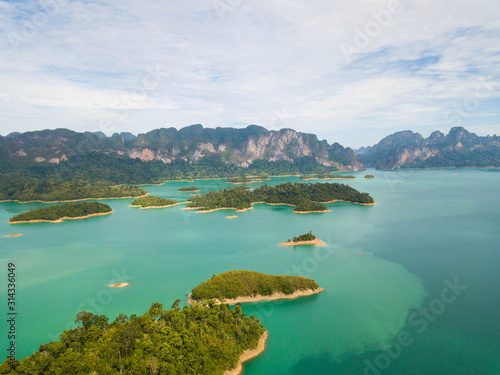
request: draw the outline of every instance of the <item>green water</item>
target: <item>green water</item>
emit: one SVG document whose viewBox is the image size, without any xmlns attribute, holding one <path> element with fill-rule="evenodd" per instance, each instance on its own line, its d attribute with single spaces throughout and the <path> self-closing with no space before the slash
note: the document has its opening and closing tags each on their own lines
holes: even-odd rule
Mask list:
<svg viewBox="0 0 500 375">
<path fill-rule="evenodd" d="M 338 202 L 327 205 L 331 212 L 306 215 L 292 214 L 292 207 L 259 205 L 230 221 L 224 217 L 235 213 L 231 210 L 202 214 L 176 207 L 144 210 L 129 207 L 131 199 L 102 201 L 112 206 L 114 214 L 57 224 L 45 223 L 9 225 L 7 220 L 15 214 L 46 205 L 38 203 L 20 204 L 12 202 L 0 203 L 0 275 L 5 275 L 7 262 L 15 262 L 17 269 L 17 347 L 19 359 L 36 351 L 39 345 L 56 339 L 62 330 L 74 327 L 75 313 L 85 310 L 115 318 L 120 312 L 143 314 L 152 302 L 161 301 L 168 308 L 177 297 L 186 301 L 186 295 L 193 287 L 217 273 L 233 269 L 246 269 L 275 274 L 295 274 L 314 278 L 325 290 L 322 294 L 293 300 L 246 304 L 243 311 L 258 317 L 269 332 L 266 352 L 245 365 L 244 375 L 260 374 L 500 374 L 499 272 L 500 214 L 500 169 L 468 169 L 391 172 L 369 171 L 376 179 L 363 180 L 364 172 L 357 173 L 358 179 L 341 181 L 372 195 L 378 204 L 370 207 Z M 176 192 L 182 186 L 198 185 L 202 193 L 229 187 L 220 180 L 169 183 L 145 187 L 151 194 L 181 200 L 190 194 Z M 280 247 L 277 243 L 310 230 L 326 243 L 327 247 Z M 4 280 L 0 285 L 2 301 L 1 335 L 2 351 L 6 350 L 5 298 L 7 285 Z M 443 303 L 442 292 L 448 287 L 445 281 L 467 286 L 456 294 L 444 291 L 448 303 Z M 123 289 L 110 289 L 108 283 L 128 281 L 130 286 Z M 271 179 L 270 184 L 299 180 L 293 177 Z M 11 233 L 23 233 L 24 237 L 6 238 Z"/>
</svg>

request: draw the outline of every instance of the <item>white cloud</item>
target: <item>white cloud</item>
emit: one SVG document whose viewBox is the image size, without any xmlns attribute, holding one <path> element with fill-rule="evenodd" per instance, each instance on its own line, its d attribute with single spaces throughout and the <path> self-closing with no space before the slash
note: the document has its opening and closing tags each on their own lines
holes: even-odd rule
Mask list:
<svg viewBox="0 0 500 375">
<path fill-rule="evenodd" d="M 377 142 L 380 137 L 399 130 L 411 129 L 425 133 L 433 129 L 447 130 L 454 125 L 444 115 L 475 95 L 480 77 L 487 78 L 492 84 L 500 79 L 500 2 L 492 0 L 457 0 L 451 4 L 443 0 L 401 1 L 401 11 L 386 16 L 395 0 L 314 1 L 256 0 L 226 1 L 227 7 L 216 9 L 222 0 L 146 3 L 135 0 L 83 1 L 55 0 L 40 2 L 31 0 L 26 2 L 0 1 L 3 25 L 0 31 L 0 133 L 65 126 L 77 130 L 92 130 L 144 132 L 162 126 L 183 126 L 198 122 L 210 127 L 254 123 L 273 128 L 286 126 L 355 147 Z M 496 85 L 472 112 L 464 116 L 462 125 L 483 135 L 499 127 L 499 89 Z M 358 30 L 372 32 L 366 47 L 358 48 L 350 63 L 340 47 L 342 43 L 355 46 Z M 384 24 L 373 30 L 375 21 Z"/>
</svg>

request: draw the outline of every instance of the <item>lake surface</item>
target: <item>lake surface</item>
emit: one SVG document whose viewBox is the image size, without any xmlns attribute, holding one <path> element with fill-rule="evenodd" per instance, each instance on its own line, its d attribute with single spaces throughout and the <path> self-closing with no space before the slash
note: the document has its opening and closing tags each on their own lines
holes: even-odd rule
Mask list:
<svg viewBox="0 0 500 375">
<path fill-rule="evenodd" d="M 179 297 L 185 302 L 191 289 L 214 274 L 235 269 L 245 269 L 274 274 L 293 274 L 314 278 L 326 290 L 318 295 L 292 300 L 244 304 L 245 314 L 257 316 L 269 332 L 266 351 L 243 367 L 245 375 L 294 374 L 500 374 L 500 252 L 500 169 L 446 169 L 440 170 L 388 172 L 374 171 L 355 173 L 359 179 L 338 181 L 371 194 L 378 204 L 370 207 L 340 202 L 328 204 L 330 212 L 304 215 L 293 214 L 292 207 L 260 204 L 230 220 L 225 217 L 235 213 L 231 210 L 202 214 L 176 207 L 144 210 L 129 207 L 132 199 L 100 201 L 113 207 L 114 214 L 56 224 L 46 223 L 8 225 L 8 219 L 13 215 L 48 204 L 0 202 L 0 274 L 5 275 L 8 262 L 15 262 L 17 270 L 17 347 L 19 359 L 38 350 L 39 345 L 55 340 L 64 329 L 73 328 L 76 314 L 83 310 L 106 315 L 112 320 L 120 313 L 144 314 L 153 302 L 162 302 L 167 309 Z M 181 200 L 190 196 L 177 190 L 183 186 L 198 186 L 202 193 L 235 186 L 220 180 L 169 182 L 160 186 L 145 186 L 150 194 Z M 278 243 L 310 230 L 329 246 L 282 247 Z M 6 350 L 6 318 L 1 317 L 2 351 Z M 299 180 L 295 177 L 270 178 L 269 185 Z M 107 286 L 115 282 L 131 282 L 128 288 L 112 289 Z M 0 288 L 4 306 L 7 285 L 4 276 Z M 374 174 L 375 180 L 363 180 L 365 173 Z M 6 238 L 12 233 L 22 233 L 24 237 Z M 258 187 L 263 183 L 252 183 L 250 188 Z"/>
</svg>

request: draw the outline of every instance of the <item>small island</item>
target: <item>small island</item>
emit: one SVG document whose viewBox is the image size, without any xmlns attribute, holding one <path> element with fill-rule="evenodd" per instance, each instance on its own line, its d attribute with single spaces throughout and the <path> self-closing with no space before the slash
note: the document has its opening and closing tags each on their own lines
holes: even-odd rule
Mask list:
<svg viewBox="0 0 500 375">
<path fill-rule="evenodd" d="M 161 208 L 174 206 L 180 203 L 175 200 L 153 196 L 146 196 L 140 198 L 136 200 L 131 203 L 131 207 L 140 207 L 141 209 L 154 208 Z"/>
<path fill-rule="evenodd" d="M 35 353 L 19 361 L 11 361 L 8 357 L 0 366 L 0 374 L 64 374 L 183 374 L 215 374 L 236 375 L 242 371 L 242 363 L 264 352 L 267 333 L 259 320 L 253 316 L 246 316 L 239 305 L 231 309 L 227 304 L 197 305 L 180 307 L 178 298 L 169 309 L 164 309 L 163 304 L 156 302 L 141 316 L 120 314 L 114 319 L 110 319 L 105 315 L 98 315 L 91 312 L 82 311 L 77 314 L 75 322 L 78 326 L 61 333 L 60 340 L 41 345 Z"/>
<path fill-rule="evenodd" d="M 336 183 L 293 183 L 290 182 L 273 186 L 264 185 L 252 191 L 245 187 L 237 187 L 227 190 L 226 189 L 208 193 L 194 197 L 188 199 L 187 209 L 197 209 L 201 212 L 209 212 L 221 209 L 233 209 L 241 211 L 251 209 L 253 204 L 260 203 L 265 203 L 271 205 L 289 205 L 295 207 L 293 212 L 298 213 L 324 212 L 329 210 L 322 204 L 342 201 L 366 205 L 372 205 L 375 203 L 372 197 L 367 193 L 362 193 L 347 185 Z"/>
<path fill-rule="evenodd" d="M 42 208 L 35 209 L 15 216 L 10 219 L 9 224 L 41 222 L 46 222 L 59 223 L 66 219 L 80 219 L 87 218 L 92 216 L 105 215 L 109 214 L 113 212 L 110 206 L 102 203 L 94 202 L 83 202 L 79 203 L 69 203 Z"/>
<path fill-rule="evenodd" d="M 314 235 L 310 232 L 288 240 L 289 241 L 280 243 L 280 245 L 285 246 L 311 245 L 323 246 L 327 244 L 320 240 Z"/>
<path fill-rule="evenodd" d="M 318 174 L 308 175 L 304 175 L 300 176 L 299 180 L 325 179 L 323 180 L 332 179 L 356 179 L 356 177 L 352 175 L 342 175 L 330 173 L 320 173 Z"/>
<path fill-rule="evenodd" d="M 241 176 L 239 177 L 230 177 L 226 179 L 226 183 L 237 184 L 242 184 L 258 182 L 262 182 L 262 180 L 248 177 L 246 176 Z"/>
<path fill-rule="evenodd" d="M 375 177 L 373 175 L 369 174 L 367 175 L 366 176 L 365 174 L 364 179 L 374 179 Z"/>
<path fill-rule="evenodd" d="M 24 235 L 22 234 L 9 234 L 11 235 L 7 235 L 7 237 L 20 237 Z"/>
<path fill-rule="evenodd" d="M 230 304 L 285 299 L 291 299 L 303 296 L 307 296 L 319 293 L 323 291 L 314 280 L 298 276 L 276 276 L 252 271 L 242 270 L 233 270 L 216 275 L 199 285 L 193 289 L 188 302 L 189 304 L 204 302 L 212 300 L 218 303 L 225 303 Z"/>
<path fill-rule="evenodd" d="M 182 187 L 177 191 L 182 192 L 198 192 L 200 191 L 199 188 L 192 186 L 188 187 Z"/>
<path fill-rule="evenodd" d="M 234 219 L 238 217 L 237 215 L 230 215 L 225 217 L 228 219 Z"/>
<path fill-rule="evenodd" d="M 131 284 L 127 282 L 123 282 L 121 283 L 117 283 L 109 285 L 109 287 L 116 288 L 122 288 L 126 287 L 130 285 Z"/>
</svg>

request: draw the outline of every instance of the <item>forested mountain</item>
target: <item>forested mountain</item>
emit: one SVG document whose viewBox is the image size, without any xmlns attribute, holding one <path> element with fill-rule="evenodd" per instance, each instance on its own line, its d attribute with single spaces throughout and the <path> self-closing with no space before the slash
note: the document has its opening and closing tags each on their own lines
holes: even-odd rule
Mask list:
<svg viewBox="0 0 500 375">
<path fill-rule="evenodd" d="M 374 167 L 378 169 L 415 168 L 460 167 L 479 167 L 500 166 L 500 136 L 491 136 L 481 137 L 469 132 L 462 127 L 453 127 L 447 135 L 437 131 L 433 132 L 428 138 L 423 138 L 420 134 L 409 131 L 398 132 L 386 137 L 374 146 L 357 150 L 358 159 L 369 167 Z"/>
<path fill-rule="evenodd" d="M 0 157 L 9 158 L 15 165 L 56 164 L 77 156 L 85 157 L 91 152 L 120 156 L 147 161 L 157 160 L 167 164 L 180 160 L 188 162 L 198 161 L 208 156 L 219 155 L 224 162 L 247 168 L 257 160 L 266 162 L 283 161 L 292 161 L 304 157 L 311 157 L 318 164 L 343 170 L 358 170 L 363 168 L 352 149 L 343 147 L 337 143 L 330 146 L 326 140 L 319 141 L 316 135 L 297 132 L 291 129 L 283 129 L 276 131 L 271 131 L 259 126 L 251 125 L 243 129 L 227 128 L 205 128 L 201 125 L 193 125 L 181 129 L 169 128 L 156 129 L 136 137 L 129 133 L 116 133 L 107 138 L 102 132 L 91 133 L 91 132 L 80 133 L 65 129 L 47 130 L 22 133 L 14 133 L 0 139 Z"/>
<path fill-rule="evenodd" d="M 144 134 L 116 133 L 109 137 L 101 132 L 88 132 L 80 133 L 65 129 L 48 130 L 20 133 L 12 133 L 4 137 L 0 136 L 0 178 L 12 178 L 69 181 L 84 181 L 95 185 L 134 184 L 154 183 L 166 180 L 229 177 L 266 173 L 270 175 L 327 173 L 337 171 L 352 171 L 363 170 L 365 165 L 380 169 L 445 167 L 500 166 L 500 139 L 496 136 L 480 137 L 462 128 L 452 128 L 447 136 L 437 130 L 427 139 L 411 131 L 397 132 L 385 138 L 374 146 L 357 150 L 357 156 L 351 148 L 346 148 L 337 143 L 330 144 L 325 140 L 319 141 L 316 135 L 297 132 L 291 129 L 271 131 L 254 124 L 242 129 L 228 128 L 205 128 L 201 125 L 193 125 L 181 129 L 169 128 L 156 129 Z"/>
</svg>

